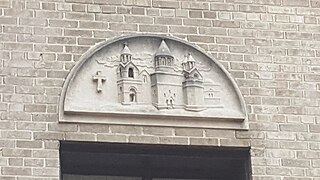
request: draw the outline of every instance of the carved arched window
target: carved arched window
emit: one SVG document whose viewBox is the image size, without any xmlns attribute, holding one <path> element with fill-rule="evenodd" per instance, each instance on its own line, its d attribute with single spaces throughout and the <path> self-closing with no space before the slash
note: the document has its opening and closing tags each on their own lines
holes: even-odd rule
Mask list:
<svg viewBox="0 0 320 180">
<path fill-rule="evenodd" d="M 143 75 L 143 82 L 146 83 L 147 83 L 147 76 L 145 75 Z"/>
<path fill-rule="evenodd" d="M 132 102 L 136 102 L 137 100 L 136 93 L 135 89 L 131 88 L 129 92 L 129 101 Z"/>
<path fill-rule="evenodd" d="M 128 77 L 133 78 L 134 78 L 134 73 L 133 68 L 129 68 L 128 75 Z"/>
</svg>

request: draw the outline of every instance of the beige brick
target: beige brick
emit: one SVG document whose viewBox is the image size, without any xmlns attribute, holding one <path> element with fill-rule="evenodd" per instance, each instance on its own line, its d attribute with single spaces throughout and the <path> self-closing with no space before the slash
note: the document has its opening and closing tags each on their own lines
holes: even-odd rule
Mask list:
<svg viewBox="0 0 320 180">
<path fill-rule="evenodd" d="M 35 51 L 42 52 L 63 52 L 63 47 L 58 45 L 53 45 L 41 44 L 37 44 L 34 46 L 35 50 Z"/>
<path fill-rule="evenodd" d="M 45 176 L 49 177 L 52 176 L 50 177 L 55 176 L 59 176 L 59 168 L 49 168 L 45 167 L 47 168 L 33 168 L 32 170 L 32 174 L 35 176 Z"/>
<path fill-rule="evenodd" d="M 88 46 L 79 46 L 73 45 L 75 46 L 67 46 L 65 47 L 65 51 L 68 53 L 75 53 L 82 54 L 86 52 L 89 48 Z"/>
<path fill-rule="evenodd" d="M 200 34 L 211 35 L 227 35 L 227 31 L 226 30 L 222 28 L 217 28 L 205 27 L 201 27 L 199 28 L 199 32 Z"/>
<path fill-rule="evenodd" d="M 106 1 L 102 0 L 93 0 L 94 4 L 101 4 L 116 5 L 120 5 L 121 3 L 121 1 L 117 0 L 110 0 Z M 90 2 L 86 2 L 86 3 L 90 3 L 91 1 Z M 69 0 L 71 1 L 73 0 Z"/>
<path fill-rule="evenodd" d="M 245 39 L 245 43 L 246 45 L 261 46 L 270 46 L 272 45 L 272 41 L 271 40 L 261 39 Z"/>
<path fill-rule="evenodd" d="M 112 30 L 127 31 L 137 31 L 138 28 L 137 24 L 120 23 L 110 23 L 110 29 Z M 142 26 L 141 24 L 140 28 Z"/>
<path fill-rule="evenodd" d="M 176 128 L 175 131 L 175 135 L 177 136 L 181 136 L 196 137 L 203 137 L 204 135 L 204 134 L 203 130 L 199 129 L 180 128 Z"/>
<path fill-rule="evenodd" d="M 209 27 L 212 26 L 212 22 L 210 20 L 204 19 L 199 19 L 201 20 L 195 19 L 183 19 L 183 23 L 184 25 L 193 26 L 205 26 Z"/>
<path fill-rule="evenodd" d="M 169 28 L 169 32 L 174 33 L 178 33 L 193 34 L 197 34 L 197 28 L 195 27 L 187 26 L 183 27 L 177 26 L 170 26 Z"/>
<path fill-rule="evenodd" d="M 2 151 L 3 156 L 10 157 L 31 157 L 31 152 L 33 151 L 29 150 L 15 149 L 8 149 L 4 148 Z"/>
<path fill-rule="evenodd" d="M 129 142 L 131 143 L 135 143 L 150 144 L 158 144 L 159 142 L 159 138 L 154 136 L 129 136 Z"/>
<path fill-rule="evenodd" d="M 134 6 L 147 6 L 145 7 L 151 6 L 151 2 L 153 1 L 149 0 L 125 0 L 124 3 L 125 5 Z"/>
<path fill-rule="evenodd" d="M 219 140 L 214 138 L 190 138 L 190 145 L 198 145 L 211 146 L 215 146 L 219 145 Z"/>
<path fill-rule="evenodd" d="M 24 108 L 26 112 L 46 112 L 46 105 L 40 105 L 32 104 L 28 104 L 24 106 L 26 107 Z"/>
<path fill-rule="evenodd" d="M 64 133 L 50 132 L 34 132 L 33 135 L 34 139 L 39 140 L 60 140 L 65 139 L 65 135 Z"/>
<path fill-rule="evenodd" d="M 168 32 L 168 26 L 158 25 L 139 25 L 139 30 L 142 32 L 155 32 L 164 33 Z"/>
<path fill-rule="evenodd" d="M 285 149 L 300 150 L 304 150 L 308 149 L 308 143 L 306 142 L 301 142 L 297 143 L 294 141 L 282 141 L 279 143 L 280 147 L 280 148 Z"/>
<path fill-rule="evenodd" d="M 228 28 L 239 28 L 240 26 L 240 22 L 236 21 L 222 21 L 214 20 L 213 23 L 213 27 L 217 27 Z"/>
<path fill-rule="evenodd" d="M 310 159 L 319 158 L 320 152 L 314 151 L 298 151 L 297 154 L 297 158 L 300 159 Z"/>
<path fill-rule="evenodd" d="M 274 149 L 267 149 L 266 151 L 266 155 L 267 157 L 276 158 L 294 158 L 295 156 L 295 152 L 290 150 Z"/>
<path fill-rule="evenodd" d="M 194 42 L 210 43 L 213 43 L 214 41 L 214 37 L 210 36 L 198 35 L 189 35 L 188 38 L 189 41 Z"/>
<path fill-rule="evenodd" d="M 187 145 L 188 143 L 188 138 L 184 137 L 160 137 L 160 144 L 174 144 Z"/>
<path fill-rule="evenodd" d="M 209 4 L 205 2 L 182 2 L 182 3 L 181 7 L 185 9 L 209 9 Z"/>
<path fill-rule="evenodd" d="M 135 23 L 148 24 L 153 24 L 153 18 L 144 16 L 125 16 L 125 22 L 131 23 Z M 159 23 L 158 21 L 157 23 Z"/>
<path fill-rule="evenodd" d="M 189 13 L 189 17 L 192 18 L 202 18 L 203 14 L 202 11 L 198 10 L 190 10 Z"/>
<path fill-rule="evenodd" d="M 250 146 L 250 142 L 248 140 L 244 140 L 236 139 L 238 140 L 232 139 L 221 139 L 220 141 L 220 145 L 223 146 L 238 147 L 248 147 Z"/>
<path fill-rule="evenodd" d="M 311 7 L 319 8 L 320 6 L 320 2 L 317 0 L 311 0 Z"/>
<path fill-rule="evenodd" d="M 253 46 L 246 46 L 238 45 L 240 46 L 236 45 L 238 46 L 229 46 L 229 51 L 233 53 L 239 53 L 252 54 L 256 54 L 257 52 L 257 48 Z"/>
<path fill-rule="evenodd" d="M 66 20 L 49 20 L 49 26 L 52 27 L 63 27 L 70 28 L 74 28 L 78 27 L 78 21 Z"/>
<path fill-rule="evenodd" d="M 23 166 L 23 159 L 21 158 L 9 158 L 9 165 L 12 166 Z"/>
<path fill-rule="evenodd" d="M 130 134 L 141 135 L 142 133 L 142 129 L 141 127 L 131 126 L 119 126 L 114 125 L 110 126 L 110 128 L 112 133 L 126 134 Z"/>
<path fill-rule="evenodd" d="M 173 136 L 174 134 L 174 130 L 173 128 L 159 127 L 143 127 L 143 134 L 148 135 L 163 136 Z"/>
<path fill-rule="evenodd" d="M 78 38 L 78 44 L 81 45 L 94 45 L 100 42 L 105 41 L 105 39 L 100 39 L 86 38 Z"/>
<path fill-rule="evenodd" d="M 2 167 L 2 171 L 3 175 L 19 175 L 30 176 L 31 174 L 31 168 L 19 167 Z"/>
<path fill-rule="evenodd" d="M 97 139 L 98 141 L 107 142 L 127 142 L 127 136 L 123 135 L 115 135 L 109 134 L 111 135 L 107 134 L 97 134 Z"/>
<path fill-rule="evenodd" d="M 211 3 L 210 10 L 217 11 L 237 11 L 239 9 L 237 5 L 227 4 L 221 4 L 215 3 Z"/>
<path fill-rule="evenodd" d="M 67 132 L 65 136 L 65 139 L 71 141 L 94 141 L 96 140 L 96 136 L 94 134 L 88 133 L 77 133 Z"/>
<path fill-rule="evenodd" d="M 79 126 L 80 132 L 87 132 L 102 133 L 109 133 L 109 126 L 105 125 L 96 125 L 92 124 L 94 125 L 86 124 L 80 124 Z M 59 129 L 58 127 L 57 129 Z"/>
<path fill-rule="evenodd" d="M 44 165 L 44 159 L 32 158 L 28 158 L 24 159 L 24 165 L 28 167 L 43 167 Z"/>
<path fill-rule="evenodd" d="M 178 8 L 179 6 L 179 2 L 175 1 L 169 1 L 155 0 L 156 1 L 152 1 L 152 3 L 153 7 L 168 8 Z"/>
<path fill-rule="evenodd" d="M 108 14 L 112 14 L 116 13 L 116 7 L 108 5 L 104 5 L 103 7 L 102 5 L 102 13 Z"/>
<path fill-rule="evenodd" d="M 286 7 L 274 6 L 268 6 L 267 11 L 267 12 L 271 13 L 280 14 L 293 14 L 295 13 L 295 9 L 290 7 Z"/>
<path fill-rule="evenodd" d="M 156 17 L 155 20 L 155 24 L 168 25 L 182 25 L 182 19 L 174 18 L 168 18 L 170 17 L 164 18 L 160 17 Z"/>
<path fill-rule="evenodd" d="M 47 159 L 45 165 L 47 167 L 52 167 L 59 168 L 60 164 L 59 165 L 59 160 L 57 159 Z"/>
<path fill-rule="evenodd" d="M 61 124 L 53 123 L 49 123 L 48 126 L 48 130 L 51 131 L 66 132 L 74 132 L 78 131 L 78 125 L 72 124 Z"/>
<path fill-rule="evenodd" d="M 132 14 L 139 15 L 145 15 L 145 8 L 139 7 L 132 7 Z"/>
<path fill-rule="evenodd" d="M 79 12 L 85 12 L 86 10 L 86 5 L 82 4 L 72 4 L 72 8 L 71 6 L 72 10 L 72 11 Z M 72 1 L 74 0 L 70 0 L 68 1 Z M 82 0 L 78 0 L 80 1 Z M 83 0 L 85 1 L 87 0 Z"/>
<path fill-rule="evenodd" d="M 66 29 L 65 28 L 64 33 L 66 36 L 70 36 L 85 37 L 92 37 L 92 33 L 93 35 L 92 31 L 88 30 L 76 30 Z"/>
<path fill-rule="evenodd" d="M 309 5 L 309 0 L 283 0 L 283 5 L 286 6 L 291 6 L 304 7 L 302 6 L 308 7 Z"/>
<path fill-rule="evenodd" d="M 266 12 L 266 8 L 265 6 L 255 5 L 240 5 L 240 11 L 245 12 L 251 12 L 249 13 L 253 12 L 258 13 L 262 13 Z"/>
<path fill-rule="evenodd" d="M 308 129 L 307 125 L 295 124 L 280 124 L 280 131 L 295 132 L 307 132 L 308 130 Z"/>
<path fill-rule="evenodd" d="M 19 148 L 42 148 L 43 146 L 43 145 L 42 141 L 26 141 L 20 140 L 16 142 L 16 146 Z"/>
<path fill-rule="evenodd" d="M 17 24 L 17 18 L 9 17 L 2 17 L 4 16 L 0 17 L 0 24 L 8 24 L 13 25 Z"/>
<path fill-rule="evenodd" d="M 243 39 L 239 38 L 222 37 L 217 37 L 216 39 L 216 43 L 219 44 L 243 44 Z"/>
<path fill-rule="evenodd" d="M 241 25 L 242 26 L 247 29 L 254 29 L 265 30 L 269 29 L 269 24 L 264 22 L 242 22 Z"/>
</svg>

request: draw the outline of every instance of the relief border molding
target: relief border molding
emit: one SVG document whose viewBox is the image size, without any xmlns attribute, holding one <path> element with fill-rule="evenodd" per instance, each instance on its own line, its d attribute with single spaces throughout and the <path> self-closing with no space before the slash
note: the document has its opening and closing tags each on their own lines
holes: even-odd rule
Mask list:
<svg viewBox="0 0 320 180">
<path fill-rule="evenodd" d="M 167 126 L 184 127 L 214 128 L 227 129 L 237 129 L 248 130 L 248 118 L 246 106 L 244 99 L 235 81 L 224 67 L 222 64 L 202 49 L 191 43 L 176 37 L 158 34 L 136 34 L 134 35 L 126 35 L 114 38 L 97 44 L 93 46 L 85 53 L 81 57 L 77 64 L 73 67 L 65 80 L 59 100 L 58 114 L 59 116 L 59 122 L 78 123 L 114 124 L 135 125 Z M 71 82 L 74 80 L 82 66 L 96 53 L 102 49 L 118 41 L 125 41 L 126 39 L 139 38 L 139 37 L 152 38 L 156 37 L 157 38 L 172 40 L 190 47 L 201 53 L 206 57 L 214 62 L 216 66 L 220 69 L 231 83 L 235 91 L 240 103 L 241 109 L 244 115 L 244 118 L 234 117 L 201 117 L 170 115 L 169 119 L 173 119 L 175 121 L 164 121 L 169 117 L 161 115 L 148 115 L 141 113 L 114 113 L 86 112 L 72 111 L 64 112 L 64 104 L 67 92 Z"/>
</svg>

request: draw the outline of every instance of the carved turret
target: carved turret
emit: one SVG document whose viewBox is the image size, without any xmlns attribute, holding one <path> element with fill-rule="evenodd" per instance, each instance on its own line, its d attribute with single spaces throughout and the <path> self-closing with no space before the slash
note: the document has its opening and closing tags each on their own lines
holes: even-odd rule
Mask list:
<svg viewBox="0 0 320 180">
<path fill-rule="evenodd" d="M 142 99 L 140 95 L 141 93 L 141 86 L 142 82 L 139 78 L 138 76 L 139 74 L 139 70 L 137 66 L 132 62 L 132 54 L 129 48 L 127 43 L 124 43 L 124 47 L 121 52 L 120 55 L 120 62 L 117 70 L 118 78 L 117 82 L 118 90 L 118 95 L 119 103 L 123 103 L 121 104 L 126 105 L 141 103 Z"/>
<path fill-rule="evenodd" d="M 188 53 L 188 55 L 186 55 L 184 60 L 182 64 L 183 65 L 183 69 L 186 71 L 189 71 L 193 69 L 194 68 L 195 68 L 196 61 L 195 60 L 191 54 L 192 53 Z"/>
<path fill-rule="evenodd" d="M 128 44 L 126 43 L 124 43 L 124 47 L 120 55 L 120 62 L 124 64 L 122 65 L 125 65 L 132 60 L 132 54 L 129 48 L 128 49 Z"/>
<path fill-rule="evenodd" d="M 183 87 L 185 103 L 185 108 L 186 110 L 195 111 L 200 111 L 204 109 L 204 95 L 203 78 L 200 72 L 197 68 L 196 66 L 196 62 L 191 53 L 188 53 L 188 55 L 186 55 L 184 60 L 182 64 L 185 79 L 183 83 Z"/>
<path fill-rule="evenodd" d="M 172 67 L 174 62 L 174 58 L 169 48 L 164 40 L 163 39 L 160 45 L 158 50 L 155 55 L 155 64 L 156 70 L 158 70 L 162 68 L 171 67 Z"/>
</svg>

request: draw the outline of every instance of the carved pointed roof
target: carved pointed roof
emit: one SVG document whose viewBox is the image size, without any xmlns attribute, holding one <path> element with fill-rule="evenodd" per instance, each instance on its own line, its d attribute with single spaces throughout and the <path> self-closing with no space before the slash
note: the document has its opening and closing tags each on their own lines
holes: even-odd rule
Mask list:
<svg viewBox="0 0 320 180">
<path fill-rule="evenodd" d="M 131 61 L 129 61 L 129 62 L 125 64 L 121 63 L 119 63 L 119 67 L 128 68 L 128 67 L 132 67 L 138 70 L 140 69 Z"/>
<path fill-rule="evenodd" d="M 200 77 L 201 80 L 203 78 L 201 72 L 196 68 L 194 68 L 190 70 L 189 73 L 190 74 L 192 74 L 197 73 Z"/>
<path fill-rule="evenodd" d="M 191 54 L 192 53 L 188 53 L 188 62 L 197 62 L 195 60 Z"/>
<path fill-rule="evenodd" d="M 184 57 L 184 61 L 183 59 L 182 64 L 186 64 L 188 61 L 188 55 L 185 55 Z"/>
<path fill-rule="evenodd" d="M 162 41 L 157 52 L 156 52 L 155 56 L 168 56 L 173 57 L 170 50 L 167 45 L 165 41 L 163 39 Z"/>
<path fill-rule="evenodd" d="M 128 43 L 124 43 L 124 47 L 121 53 L 122 55 L 125 54 L 132 55 L 132 53 L 128 47 Z"/>
</svg>

